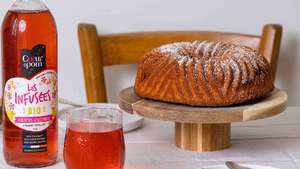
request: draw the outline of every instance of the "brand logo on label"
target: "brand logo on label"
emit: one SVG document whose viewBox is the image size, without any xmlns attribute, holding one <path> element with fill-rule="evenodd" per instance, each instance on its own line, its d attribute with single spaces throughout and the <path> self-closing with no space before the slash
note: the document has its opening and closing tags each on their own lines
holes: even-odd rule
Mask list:
<svg viewBox="0 0 300 169">
<path fill-rule="evenodd" d="M 41 44 L 34 46 L 31 50 L 25 49 L 21 49 L 21 60 L 22 76 L 25 77 L 29 78 L 36 73 L 40 71 L 45 69 L 46 65 L 46 46 L 42 44 Z"/>
<path fill-rule="evenodd" d="M 7 81 L 5 85 L 4 92 L 4 101 L 5 109 L 8 119 L 14 124 L 22 129 L 29 131 L 41 131 L 47 128 L 52 122 L 55 118 L 57 111 L 57 79 L 56 72 L 51 70 L 47 70 L 40 73 L 35 76 L 30 80 L 22 78 L 12 78 Z"/>
</svg>

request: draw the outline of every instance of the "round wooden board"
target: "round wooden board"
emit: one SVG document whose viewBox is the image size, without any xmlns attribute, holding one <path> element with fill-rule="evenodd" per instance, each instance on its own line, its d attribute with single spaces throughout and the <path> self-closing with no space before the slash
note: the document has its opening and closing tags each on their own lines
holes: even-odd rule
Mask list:
<svg viewBox="0 0 300 169">
<path fill-rule="evenodd" d="M 266 96 L 257 100 L 243 104 L 227 107 L 196 107 L 185 105 L 169 103 L 145 99 L 138 97 L 135 93 L 133 87 L 124 89 L 120 92 L 119 97 L 119 107 L 129 113 L 137 114 L 149 118 L 167 121 L 171 121 L 183 123 L 198 123 L 209 124 L 239 122 L 261 119 L 268 117 L 273 116 L 282 112 L 286 109 L 286 105 L 288 97 L 286 93 L 278 89 L 276 89 L 272 92 Z"/>
</svg>

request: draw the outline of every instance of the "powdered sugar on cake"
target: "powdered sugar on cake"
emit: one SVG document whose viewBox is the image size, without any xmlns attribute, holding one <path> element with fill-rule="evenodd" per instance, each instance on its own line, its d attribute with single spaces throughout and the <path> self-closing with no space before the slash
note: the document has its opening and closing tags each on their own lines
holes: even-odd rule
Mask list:
<svg viewBox="0 0 300 169">
<path fill-rule="evenodd" d="M 257 51 L 249 47 L 239 45 L 231 43 L 227 43 L 219 41 L 196 41 L 192 42 L 179 42 L 171 44 L 164 45 L 160 47 L 153 50 L 154 51 L 170 57 L 170 59 L 175 59 L 178 64 L 182 64 L 186 59 L 195 61 L 195 64 L 203 63 L 208 64 L 215 64 L 211 66 L 218 68 L 213 71 L 221 72 L 232 71 L 236 72 L 236 69 L 242 69 L 243 75 L 243 82 L 247 82 L 247 72 L 250 69 L 254 69 L 256 72 L 260 70 L 260 66 L 265 64 L 264 58 L 260 55 L 259 55 Z M 217 64 L 229 64 L 231 70 L 225 69 L 224 66 L 219 67 L 214 65 Z M 252 80 L 253 78 L 248 79 L 248 80 Z"/>
</svg>

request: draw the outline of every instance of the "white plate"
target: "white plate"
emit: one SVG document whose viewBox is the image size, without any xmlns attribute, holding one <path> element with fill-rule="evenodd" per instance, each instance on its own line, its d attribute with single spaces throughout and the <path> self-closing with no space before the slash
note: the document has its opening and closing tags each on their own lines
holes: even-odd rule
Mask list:
<svg viewBox="0 0 300 169">
<path fill-rule="evenodd" d="M 144 118 L 136 115 L 132 115 L 127 113 L 123 111 L 123 130 L 124 132 L 128 132 L 138 128 L 142 126 L 143 124 Z M 66 127 L 65 117 L 65 113 L 76 107 L 66 107 L 59 111 L 58 119 L 59 121 L 59 127 L 63 130 L 65 131 Z M 115 108 L 119 109 L 119 107 L 117 104 L 99 103 L 95 103 L 87 105 L 95 105 L 110 108 Z"/>
<path fill-rule="evenodd" d="M 251 169 L 277 169 L 279 168 L 270 167 L 255 165 L 239 164 L 242 166 L 247 167 Z M 211 166 L 200 168 L 203 169 L 227 169 L 229 168 L 225 166 L 227 165 L 214 165 L 216 166 Z"/>
</svg>

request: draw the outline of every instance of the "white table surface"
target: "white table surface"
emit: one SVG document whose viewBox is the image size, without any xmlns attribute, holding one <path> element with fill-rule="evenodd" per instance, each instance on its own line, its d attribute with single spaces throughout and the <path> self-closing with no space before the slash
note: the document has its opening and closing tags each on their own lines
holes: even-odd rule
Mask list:
<svg viewBox="0 0 300 169">
<path fill-rule="evenodd" d="M 135 131 L 125 134 L 126 146 L 126 160 L 125 169 L 198 169 L 204 166 L 216 164 L 222 164 L 226 161 L 230 160 L 249 164 L 253 164 L 273 166 L 282 169 L 300 169 L 300 107 L 289 107 L 285 112 L 277 116 L 267 119 L 244 123 L 237 123 L 233 125 L 232 132 L 232 147 L 226 150 L 216 152 L 200 153 L 182 150 L 175 147 L 174 142 L 174 123 L 146 120 L 143 127 Z M 61 131 L 60 138 L 60 144 L 58 161 L 55 165 L 48 167 L 44 169 L 65 169 L 62 159 L 62 143 L 63 137 Z M 6 165 L 2 156 L 0 156 L 0 169 L 10 169 L 15 168 Z"/>
</svg>

